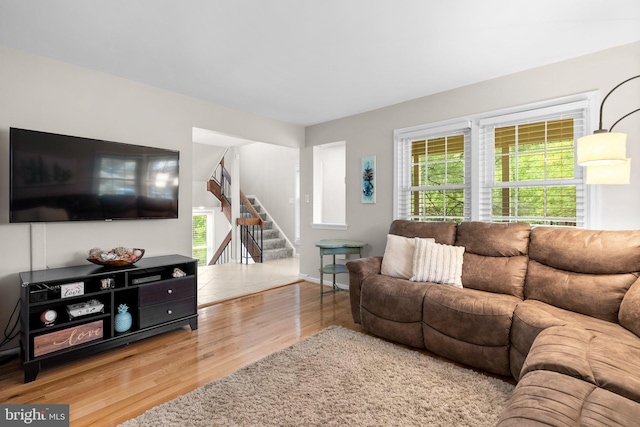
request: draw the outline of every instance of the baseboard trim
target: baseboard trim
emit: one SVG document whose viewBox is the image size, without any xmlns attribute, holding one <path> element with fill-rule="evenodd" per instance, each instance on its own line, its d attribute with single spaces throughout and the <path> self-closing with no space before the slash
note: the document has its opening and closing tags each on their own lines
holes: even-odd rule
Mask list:
<svg viewBox="0 0 640 427">
<path fill-rule="evenodd" d="M 20 355 L 20 349 L 19 347 L 15 347 L 6 350 L 0 351 L 0 365 L 5 365 L 3 364 L 7 363 Z"/>
</svg>

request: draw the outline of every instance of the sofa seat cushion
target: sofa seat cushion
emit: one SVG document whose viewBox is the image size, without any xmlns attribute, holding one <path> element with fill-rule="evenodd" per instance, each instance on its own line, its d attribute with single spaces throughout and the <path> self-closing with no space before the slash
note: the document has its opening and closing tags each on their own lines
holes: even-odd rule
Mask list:
<svg viewBox="0 0 640 427">
<path fill-rule="evenodd" d="M 591 383 L 566 375 L 549 371 L 533 371 L 525 375 L 516 387 L 497 423 L 499 427 L 516 426 L 582 426 L 586 427 L 597 426 L 640 426 L 640 404 L 625 397 L 598 387 Z"/>
<path fill-rule="evenodd" d="M 361 290 L 360 313 L 361 323 L 364 329 L 379 336 L 397 341 L 411 346 L 423 348 L 422 328 L 421 324 L 424 295 L 430 287 L 436 285 L 429 282 L 413 282 L 378 274 L 367 277 L 362 284 Z"/>
<path fill-rule="evenodd" d="M 575 377 L 640 403 L 640 340 L 634 343 L 630 342 L 621 342 L 584 329 L 567 326 L 559 326 L 546 329 L 538 335 L 526 359 L 521 374 L 522 378 L 529 372 L 540 370 L 552 371 Z"/>
<path fill-rule="evenodd" d="M 521 300 L 513 296 L 470 289 L 461 289 L 448 286 L 438 285 L 427 288 L 423 305 L 423 330 L 425 347 L 434 352 L 448 358 L 502 375 L 510 375 L 508 356 L 509 350 L 509 334 L 514 309 Z"/>
<path fill-rule="evenodd" d="M 480 291 L 472 289 L 462 289 L 444 286 L 432 286 L 427 290 L 424 301 L 423 322 L 427 325 L 446 335 L 457 338 L 470 343 L 487 346 L 503 346 L 509 344 L 509 334 L 513 312 L 521 300 L 512 296 Z"/>
<path fill-rule="evenodd" d="M 520 377 L 522 366 L 537 336 L 544 330 L 550 327 L 568 325 L 581 328 L 585 330 L 602 334 L 616 340 L 626 342 L 636 342 L 638 337 L 618 324 L 562 309 L 537 300 L 527 300 L 518 304 L 514 313 L 510 336 L 511 344 L 510 354 L 511 373 L 516 380 Z"/>
</svg>

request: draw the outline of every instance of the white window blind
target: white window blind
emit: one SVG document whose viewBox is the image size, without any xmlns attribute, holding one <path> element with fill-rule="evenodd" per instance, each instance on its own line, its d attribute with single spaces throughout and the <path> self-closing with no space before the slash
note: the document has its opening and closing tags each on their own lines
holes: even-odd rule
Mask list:
<svg viewBox="0 0 640 427">
<path fill-rule="evenodd" d="M 533 224 L 584 227 L 586 214 L 585 187 L 582 168 L 577 166 L 575 159 L 575 140 L 586 134 L 588 102 L 584 101 L 489 118 L 480 120 L 480 156 L 481 182 L 479 198 L 480 219 L 484 221 L 503 222 L 523 221 Z"/>
<path fill-rule="evenodd" d="M 470 134 L 471 124 L 467 121 L 446 125 L 396 131 L 394 194 L 394 218 L 421 221 L 462 221 L 470 218 Z"/>
</svg>

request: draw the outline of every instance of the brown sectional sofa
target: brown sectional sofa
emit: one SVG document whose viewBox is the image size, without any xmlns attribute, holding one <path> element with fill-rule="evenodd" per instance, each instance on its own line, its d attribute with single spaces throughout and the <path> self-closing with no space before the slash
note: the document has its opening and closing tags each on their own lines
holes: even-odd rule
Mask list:
<svg viewBox="0 0 640 427">
<path fill-rule="evenodd" d="M 533 229 L 527 224 L 496 224 L 477 222 L 437 222 L 425 223 L 397 220 L 391 224 L 389 234 L 406 237 L 434 238 L 437 243 L 465 247 L 462 269 L 462 288 L 427 282 L 417 282 L 381 274 L 383 257 L 371 257 L 348 262 L 351 310 L 354 320 L 366 330 L 379 336 L 418 348 L 424 348 L 450 359 L 500 375 L 511 376 L 519 382 L 498 425 L 640 425 L 640 262 L 640 231 L 601 231 L 565 228 L 538 227 Z"/>
</svg>

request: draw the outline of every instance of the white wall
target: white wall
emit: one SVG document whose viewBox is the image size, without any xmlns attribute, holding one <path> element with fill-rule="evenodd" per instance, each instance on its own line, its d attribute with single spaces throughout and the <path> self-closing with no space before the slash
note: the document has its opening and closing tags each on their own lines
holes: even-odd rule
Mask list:
<svg viewBox="0 0 640 427">
<path fill-rule="evenodd" d="M 192 176 L 190 166 L 192 162 L 192 127 L 198 127 L 253 140 L 291 147 L 301 147 L 304 140 L 304 129 L 291 125 L 83 68 L 0 46 L 0 167 L 0 294 L 0 325 L 4 326 L 19 296 L 18 272 L 30 270 L 34 253 L 33 269 L 84 264 L 87 250 L 96 246 L 109 248 L 120 245 L 146 248 L 146 257 L 174 253 L 191 255 Z M 8 224 L 9 188 L 9 127 L 14 127 L 181 150 L 179 220 L 159 220 L 39 224 L 34 227 L 34 242 L 32 246 L 29 224 Z"/>
<path fill-rule="evenodd" d="M 227 148 L 208 144 L 198 143 L 192 144 L 193 158 L 191 166 L 192 180 L 199 182 L 207 182 L 211 175 L 218 165 L 226 149 Z"/>
<path fill-rule="evenodd" d="M 632 76 L 640 74 L 640 42 L 593 54 L 514 74 L 361 114 L 313 126 L 306 128 L 305 148 L 301 150 L 301 227 L 300 272 L 312 278 L 318 278 L 318 251 L 313 242 L 326 238 L 343 238 L 361 240 L 369 243 L 365 250 L 365 255 L 383 255 L 389 225 L 392 220 L 393 150 L 393 130 L 462 117 L 596 90 L 600 91 L 602 97 L 618 83 Z M 313 201 L 312 146 L 345 139 L 347 143 L 347 231 L 313 229 L 310 225 L 313 217 L 311 203 L 303 203 L 307 193 Z M 598 186 L 602 229 L 640 229 L 640 114 L 639 112 L 619 123 L 615 130 L 628 133 L 627 155 L 633 159 L 631 185 Z M 617 91 L 607 100 L 604 119 L 606 127 L 625 114 L 640 106 L 640 78 Z M 360 158 L 367 155 L 377 155 L 377 204 L 362 204 L 360 200 Z M 339 283 L 348 283 L 348 275 L 339 275 Z M 473 68 L 473 64 L 465 64 L 462 56 L 460 62 L 461 67 Z"/>
</svg>

